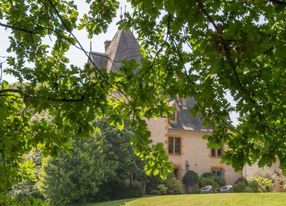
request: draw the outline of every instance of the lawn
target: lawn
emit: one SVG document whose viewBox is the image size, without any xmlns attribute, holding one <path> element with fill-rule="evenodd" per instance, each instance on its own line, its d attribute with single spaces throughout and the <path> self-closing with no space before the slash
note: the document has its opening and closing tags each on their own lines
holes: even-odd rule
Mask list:
<svg viewBox="0 0 286 206">
<path fill-rule="evenodd" d="M 149 197 L 134 199 L 129 199 L 113 201 L 98 203 L 90 203 L 85 206 L 286 206 L 286 193 L 236 193 L 228 194 L 224 194 L 202 194 L 184 195 L 162 196 Z"/>
</svg>

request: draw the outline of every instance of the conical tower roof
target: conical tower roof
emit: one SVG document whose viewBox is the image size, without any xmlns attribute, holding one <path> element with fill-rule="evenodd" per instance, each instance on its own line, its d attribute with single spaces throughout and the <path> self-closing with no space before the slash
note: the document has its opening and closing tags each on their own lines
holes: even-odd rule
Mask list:
<svg viewBox="0 0 286 206">
<path fill-rule="evenodd" d="M 139 52 L 140 48 L 140 47 L 136 39 L 133 34 L 130 30 L 124 31 L 119 29 L 109 44 L 106 49 L 106 54 L 109 58 L 107 64 L 107 70 L 110 71 L 114 71 L 122 65 L 122 61 L 130 59 L 135 59 L 139 64 L 141 59 L 142 58 Z"/>
<path fill-rule="evenodd" d="M 124 30 L 118 30 L 117 32 L 111 41 L 106 41 L 105 44 L 105 53 L 95 52 L 91 51 L 90 56 L 92 60 L 96 67 L 100 69 L 106 68 L 108 72 L 113 72 L 117 70 L 122 64 L 122 61 L 126 60 L 135 59 L 139 65 L 142 58 L 142 56 L 139 51 L 140 47 L 136 39 L 133 34 L 130 30 L 122 31 Z M 90 60 L 89 63 L 91 64 Z"/>
</svg>

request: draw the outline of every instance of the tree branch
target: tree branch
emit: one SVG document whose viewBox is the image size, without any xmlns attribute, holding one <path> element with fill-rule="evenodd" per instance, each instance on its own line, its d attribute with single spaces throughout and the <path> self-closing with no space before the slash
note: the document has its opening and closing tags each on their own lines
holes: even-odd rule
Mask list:
<svg viewBox="0 0 286 206">
<path fill-rule="evenodd" d="M 249 96 L 251 102 L 255 104 L 255 100 L 253 98 L 252 92 L 249 91 L 242 83 L 237 72 L 235 63 L 233 62 L 230 48 L 227 42 L 227 41 L 224 40 L 221 34 L 222 34 L 222 32 L 221 30 L 209 14 L 205 8 L 202 1 L 201 0 L 197 0 L 198 6 L 199 8 L 206 17 L 207 19 L 212 25 L 215 29 L 218 34 L 219 34 L 219 38 L 223 47 L 223 48 L 225 55 L 226 58 L 230 66 L 233 71 L 235 78 L 239 86 L 243 92 Z"/>
<path fill-rule="evenodd" d="M 32 34 L 38 34 L 38 33 L 32 30 L 31 30 L 24 28 L 13 25 L 11 25 L 5 24 L 0 22 L 0 26 L 14 30 L 16 30 L 27 33 Z"/>
<path fill-rule="evenodd" d="M 2 89 L 4 90 L 0 90 L 0 94 L 8 93 L 11 92 L 16 93 L 20 93 L 22 92 L 18 89 Z"/>
<path fill-rule="evenodd" d="M 151 64 L 143 74 L 142 74 L 140 79 L 143 80 L 143 78 L 153 67 L 155 62 L 158 57 L 158 56 L 161 52 L 167 43 L 168 38 L 170 33 L 170 26 L 171 20 L 171 16 L 172 15 L 168 14 L 168 18 L 167 27 L 166 37 L 163 43 L 159 49 L 156 53 L 154 58 Z"/>
<path fill-rule="evenodd" d="M 54 3 L 53 4 L 53 0 L 48 0 L 49 3 L 53 9 L 54 9 L 55 13 L 67 31 L 74 39 L 77 43 L 80 48 L 84 53 L 88 59 L 92 64 L 98 74 L 102 77 L 104 82 L 112 86 L 115 86 L 119 92 L 120 97 L 121 95 L 121 94 L 126 98 L 128 102 L 130 102 L 129 97 L 126 95 L 124 93 L 118 86 L 113 84 L 108 81 L 108 77 L 98 68 L 93 60 L 89 54 L 84 49 L 82 45 L 78 39 L 73 33 L 72 31 L 68 26 L 62 17 L 58 9 Z M 109 95 L 108 91 L 106 90 L 102 84 L 99 84 L 102 89 L 104 90 L 107 95 Z"/>
<path fill-rule="evenodd" d="M 73 99 L 63 98 L 59 99 L 55 98 L 50 98 L 52 97 L 48 98 L 49 101 L 56 102 L 81 102 L 86 98 L 84 96 L 80 96 L 82 97 L 78 99 Z"/>
</svg>

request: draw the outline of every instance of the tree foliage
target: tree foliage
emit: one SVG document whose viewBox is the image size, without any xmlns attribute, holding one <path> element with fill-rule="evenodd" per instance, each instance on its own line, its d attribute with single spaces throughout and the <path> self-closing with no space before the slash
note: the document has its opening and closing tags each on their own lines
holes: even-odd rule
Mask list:
<svg viewBox="0 0 286 206">
<path fill-rule="evenodd" d="M 243 165 L 258 162 L 259 166 L 270 166 L 279 159 L 282 170 L 286 171 L 285 123 L 284 119 L 286 98 L 284 90 L 285 86 L 285 33 L 285 18 L 286 6 L 284 1 L 266 1 L 262 0 L 248 1 L 204 1 L 200 0 L 186 1 L 169 1 L 155 0 L 146 2 L 138 0 L 131 1 L 134 11 L 125 22 L 125 25 L 132 26 L 137 31 L 146 55 L 153 60 L 150 67 L 143 67 L 141 78 L 148 87 L 154 88 L 162 94 L 166 94 L 172 98 L 190 96 L 194 97 L 196 104 L 190 111 L 194 114 L 200 113 L 204 116 L 206 125 L 212 125 L 213 133 L 208 138 L 210 145 L 214 147 L 223 144 L 227 144 L 228 148 L 223 157 L 223 161 L 231 165 L 237 170 L 241 170 Z M 239 114 L 239 122 L 236 127 L 231 124 L 230 115 L 233 111 Z M 234 99 L 234 104 L 229 101 L 230 96 Z M 159 82 L 153 76 L 161 77 Z"/>
<path fill-rule="evenodd" d="M 198 184 L 198 179 L 199 177 L 197 173 L 192 170 L 188 170 L 190 171 L 187 171 L 183 177 L 182 181 L 184 185 L 188 187 L 190 186 L 194 186 Z"/>
<path fill-rule="evenodd" d="M 85 203 L 88 199 L 96 194 L 99 190 L 99 186 L 108 178 L 115 175 L 115 170 L 117 167 L 117 162 L 109 159 L 106 156 L 103 149 L 104 145 L 102 139 L 94 135 L 93 138 L 86 138 L 84 139 L 74 138 L 74 146 L 69 153 L 60 153 L 57 158 L 46 159 L 44 164 L 40 182 L 38 184 L 50 205 L 70 205 L 76 202 Z"/>
<path fill-rule="evenodd" d="M 1 176 L 1 187 L 5 190 L 9 189 L 17 176 L 21 156 L 32 148 L 39 147 L 47 154 L 56 155 L 58 151 L 70 146 L 70 136 L 84 136 L 94 130 L 94 119 L 106 116 L 110 118 L 110 124 L 117 125 L 122 128 L 125 119 L 133 116 L 130 126 L 136 129 L 137 136 L 132 141 L 133 147 L 137 155 L 146 161 L 146 170 L 150 173 L 160 174 L 164 177 L 172 170 L 161 144 L 150 147 L 151 142 L 143 116 L 148 117 L 153 116 L 153 112 L 149 112 L 146 104 L 142 102 L 140 106 L 128 101 L 131 93 L 124 83 L 119 81 L 118 76 L 99 69 L 93 64 L 80 68 L 69 63 L 66 53 L 71 46 L 75 46 L 85 53 L 88 59 L 92 61 L 72 32 L 78 29 L 87 29 L 89 37 L 106 31 L 108 25 L 114 17 L 119 4 L 117 1 L 85 1 L 91 9 L 85 14 L 80 15 L 74 2 L 69 0 L 59 1 L 55 0 L 41 1 L 24 1 L 18 0 L 14 1 L 2 0 L 0 4 L 0 26 L 11 30 L 9 51 L 10 55 L 7 60 L 9 67 L 4 71 L 15 76 L 19 82 L 15 88 L 10 88 L 6 82 L 1 82 L 0 95 L 1 113 L 1 140 L 0 151 L 2 155 L 0 169 L 5 176 Z M 163 114 L 164 110 L 160 109 L 164 104 L 154 106 L 159 114 Z M 123 96 L 115 96 L 114 92 L 120 92 Z M 44 39 L 51 39 L 49 43 Z M 134 67 L 139 65 L 130 64 Z"/>
<path fill-rule="evenodd" d="M 74 2 L 70 0 L 25 1 L 17 0 L 2 0 L 0 4 L 0 25 L 11 30 L 8 62 L 9 66 L 7 72 L 18 78 L 20 84 L 14 89 L 9 89 L 3 82 L 0 91 L 1 117 L 1 170 L 7 177 L 2 185 L 6 188 L 16 175 L 18 168 L 16 163 L 21 155 L 33 147 L 40 145 L 48 153 L 56 153 L 58 148 L 66 147 L 71 136 L 82 135 L 93 130 L 93 122 L 96 117 L 108 116 L 111 123 L 122 127 L 126 118 L 132 116 L 130 126 L 136 130 L 137 136 L 131 141 L 136 154 L 146 162 L 146 169 L 149 174 L 159 174 L 166 177 L 171 168 L 163 149 L 162 144 L 152 145 L 143 117 L 166 116 L 171 112 L 167 102 L 167 98 L 193 96 L 197 103 L 191 110 L 193 114 L 201 113 L 205 120 L 205 124 L 213 126 L 213 134 L 207 138 L 212 146 L 227 144 L 229 149 L 224 153 L 223 160 L 239 170 L 246 164 L 251 164 L 257 161 L 260 166 L 270 165 L 279 158 L 282 169 L 286 170 L 285 121 L 285 57 L 285 1 L 266 1 L 262 0 L 246 1 L 207 1 L 198 0 L 188 1 L 154 0 L 148 1 L 134 0 L 130 1 L 133 11 L 120 22 L 122 27 L 132 27 L 137 33 L 141 42 L 144 58 L 138 71 L 138 65 L 131 61 L 127 63 L 115 73 L 108 73 L 96 67 L 72 32 L 78 29 L 86 29 L 89 37 L 104 32 L 115 15 L 119 2 L 113 0 L 97 1 L 85 0 L 91 9 L 85 14 L 80 15 Z M 81 68 L 70 64 L 65 54 L 73 44 L 87 55 L 92 64 Z M 233 111 L 240 115 L 238 127 L 234 127 L 231 123 L 229 116 Z M 45 113 L 48 116 L 31 122 L 32 115 Z M 231 105 L 226 97 L 231 95 L 236 103 Z M 49 37 L 53 40 L 51 44 L 47 44 L 44 39 Z M 122 95 L 114 95 L 115 91 Z"/>
</svg>

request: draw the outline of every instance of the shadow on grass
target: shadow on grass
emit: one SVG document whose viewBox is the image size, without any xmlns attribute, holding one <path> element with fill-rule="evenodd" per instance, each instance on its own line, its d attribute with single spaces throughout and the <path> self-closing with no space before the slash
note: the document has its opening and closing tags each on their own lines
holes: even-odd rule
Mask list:
<svg viewBox="0 0 286 206">
<path fill-rule="evenodd" d="M 137 198 L 130 198 L 132 199 L 127 199 L 117 200 L 104 202 L 90 203 L 89 203 L 84 206 L 125 206 L 126 204 L 127 203 L 132 201 L 136 199 L 139 199 Z"/>
</svg>

